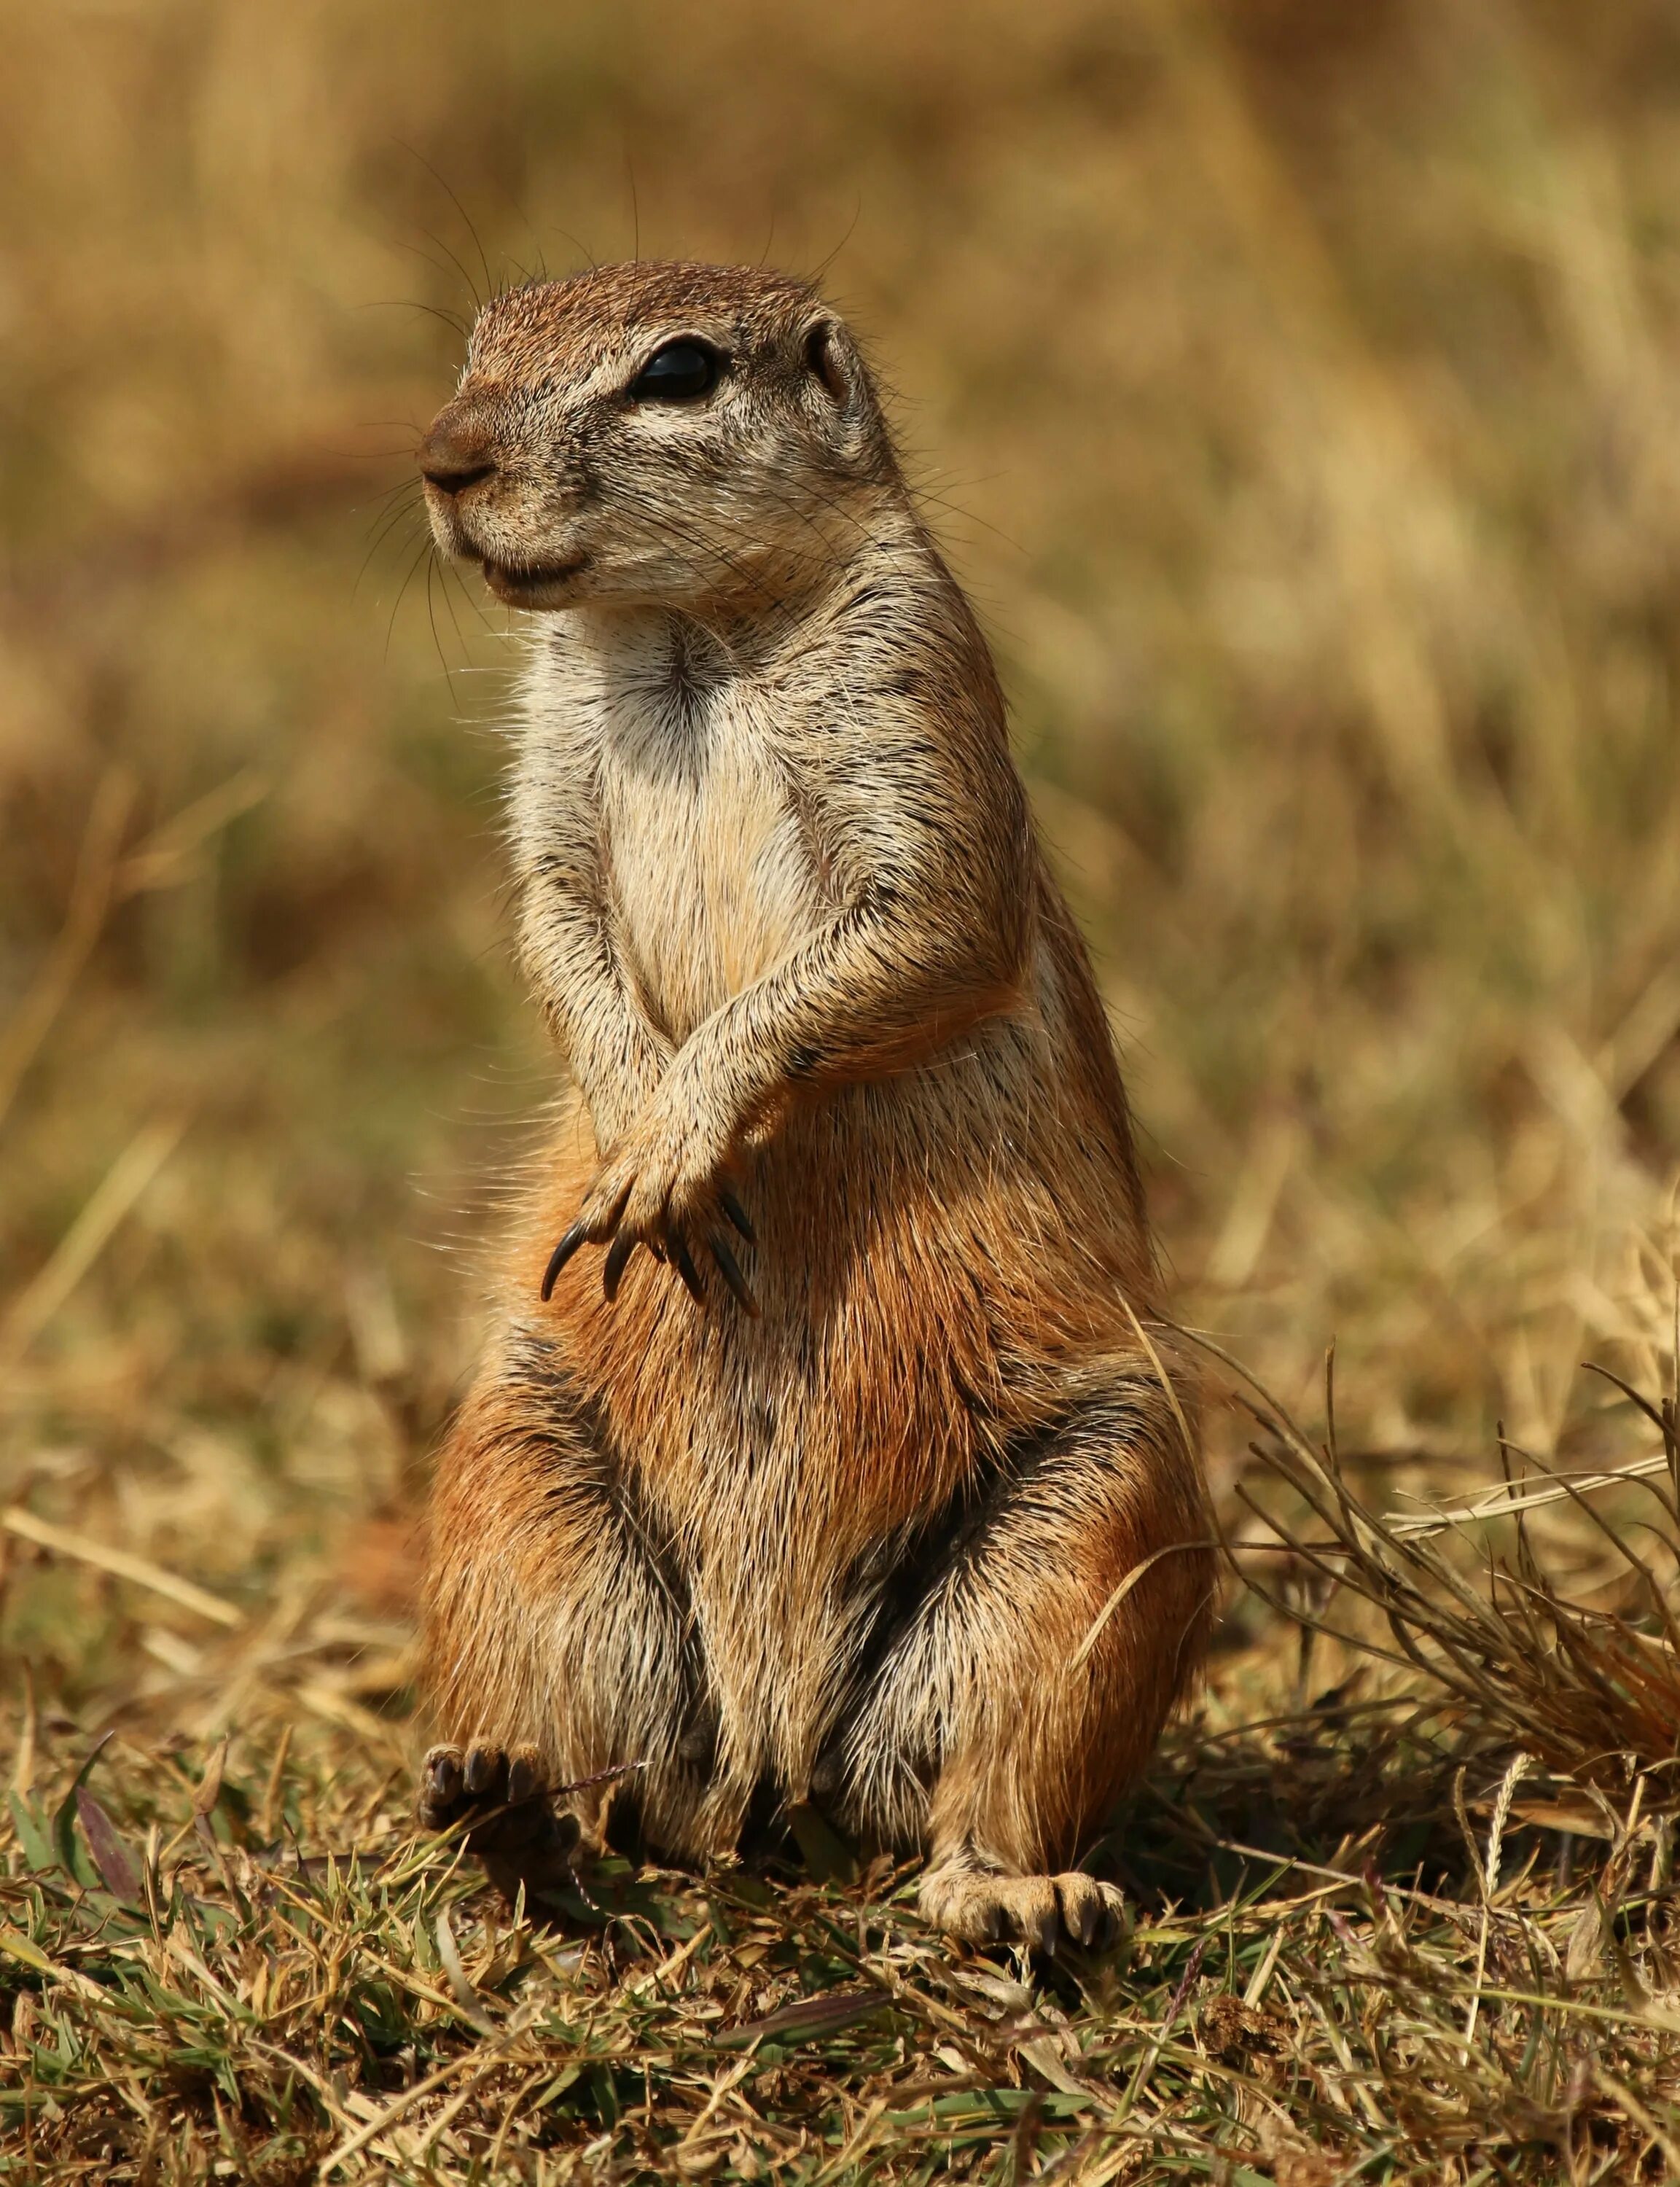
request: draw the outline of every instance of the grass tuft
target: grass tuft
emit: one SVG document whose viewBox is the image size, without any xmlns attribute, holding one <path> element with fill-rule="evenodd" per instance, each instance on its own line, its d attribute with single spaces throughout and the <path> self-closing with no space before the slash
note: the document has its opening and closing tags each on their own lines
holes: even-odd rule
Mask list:
<svg viewBox="0 0 1680 2187">
<path fill-rule="evenodd" d="M 1263 1566 L 1264 1636 L 1170 1735 L 1130 1813 L 1095 1856 L 1126 1884 L 1135 1918 L 1116 1953 L 1040 1963 L 952 1946 L 916 1918 L 913 1869 L 879 1862 L 851 1883 L 815 1884 L 797 1865 L 688 1876 L 610 1861 L 584 1875 L 557 1929 L 510 1916 L 448 1843 L 410 1836 L 406 1666 L 392 1631 L 329 1611 L 215 1627 L 184 1661 L 91 1744 L 65 1718 L 28 1714 L 19 1747 L 0 1932 L 13 2068 L 0 2095 L 0 2145 L 23 2177 L 280 2181 L 700 2178 L 1278 2180 L 1661 2179 L 1680 2139 L 1680 1936 L 1671 1882 L 1677 1802 L 1672 1745 L 1652 1729 L 1674 1680 L 1672 1525 L 1660 1566 L 1616 1506 L 1656 1476 L 1627 1468 L 1591 1486 L 1511 1477 L 1464 1513 L 1383 1514 L 1273 1397 L 1252 1391 L 1266 1434 L 1228 1515 L 1237 1564 Z M 1565 1596 L 1520 1539 L 1509 1560 L 1487 1549 L 1489 1529 L 1519 1530 L 1541 1498 L 1592 1511 L 1616 1608 Z M 166 1571 L 127 1569 L 132 1599 L 193 1600 Z M 106 1551 L 66 1536 L 51 1551 L 97 1567 Z"/>
</svg>

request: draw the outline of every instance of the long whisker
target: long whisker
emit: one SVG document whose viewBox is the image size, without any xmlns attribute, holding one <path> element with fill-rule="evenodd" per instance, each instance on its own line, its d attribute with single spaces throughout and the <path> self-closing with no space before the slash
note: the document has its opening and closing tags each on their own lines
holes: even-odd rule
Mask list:
<svg viewBox="0 0 1680 2187">
<path fill-rule="evenodd" d="M 401 524 L 404 519 L 423 516 L 424 513 L 415 498 L 404 498 L 388 506 L 375 514 L 370 521 L 370 556 Z"/>
<path fill-rule="evenodd" d="M 639 206 L 633 160 L 627 149 L 626 154 L 626 170 L 632 201 L 632 261 L 639 265 L 641 257 L 639 222 Z"/>
<path fill-rule="evenodd" d="M 414 147 L 403 143 L 401 148 L 409 153 L 429 172 L 451 200 L 472 239 L 480 257 L 484 273 L 486 297 L 482 300 L 478 299 L 475 284 L 462 271 L 480 311 L 495 291 L 495 284 L 482 244 L 475 227 L 457 194 L 436 167 Z"/>
<path fill-rule="evenodd" d="M 422 228 L 421 233 L 441 251 L 455 268 L 474 300 L 476 312 L 481 312 L 487 299 L 480 300 L 477 285 L 465 265 L 442 239 L 429 230 Z"/>
<path fill-rule="evenodd" d="M 410 474 L 400 479 L 392 485 L 362 502 L 353 505 L 358 509 L 370 509 L 375 510 L 386 507 L 399 497 L 413 495 L 421 482 Z"/>
<path fill-rule="evenodd" d="M 447 586 L 452 582 L 484 630 L 492 636 L 502 636 L 486 612 L 482 600 L 474 588 L 469 585 L 458 568 L 446 560 L 441 564 Z"/>
<path fill-rule="evenodd" d="M 460 317 L 445 308 L 411 299 L 368 300 L 362 308 L 399 308 L 417 312 L 433 317 L 451 328 L 464 341 L 470 336 L 470 327 Z"/>
<path fill-rule="evenodd" d="M 429 532 L 420 548 L 410 564 L 394 601 L 387 626 L 383 658 L 388 662 L 396 616 L 409 586 L 432 548 L 433 543 Z"/>
<path fill-rule="evenodd" d="M 383 547 L 402 526 L 405 517 L 412 518 L 415 512 L 401 509 L 385 522 L 371 542 L 354 581 L 351 597 L 357 597 L 368 569 Z M 405 534 L 405 542 L 417 536 L 411 527 Z"/>
<path fill-rule="evenodd" d="M 452 695 L 453 688 L 452 673 L 442 647 L 435 612 L 434 582 L 438 564 L 435 542 L 429 542 L 431 550 L 425 569 L 425 597 L 429 622 L 435 649 Z"/>
<path fill-rule="evenodd" d="M 842 236 L 829 252 L 820 260 L 814 272 L 807 277 L 812 288 L 819 286 L 832 266 L 850 242 L 861 218 L 862 210 L 861 193 L 857 200 L 852 217 Z"/>
<path fill-rule="evenodd" d="M 450 572 L 448 565 L 435 554 L 428 579 L 430 598 L 430 571 L 438 572 L 441 582 L 440 588 L 446 609 L 464 659 L 469 659 L 469 649 L 451 597 L 448 580 Z"/>
</svg>

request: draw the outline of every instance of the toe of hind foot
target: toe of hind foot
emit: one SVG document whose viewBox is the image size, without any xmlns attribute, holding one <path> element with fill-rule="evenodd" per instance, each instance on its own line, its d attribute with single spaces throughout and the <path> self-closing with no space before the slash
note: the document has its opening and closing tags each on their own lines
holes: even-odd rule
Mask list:
<svg viewBox="0 0 1680 2187">
<path fill-rule="evenodd" d="M 476 1739 L 464 1745 L 445 1744 L 430 1748 L 421 1767 L 416 1818 L 423 1829 L 441 1833 L 459 1831 L 466 1849 L 480 1858 L 491 1880 L 511 1903 L 523 1885 L 529 1895 L 570 1879 L 569 1855 L 577 1839 L 576 1824 L 554 1813 L 546 1770 L 537 1749 L 529 1746 L 503 1746 Z"/>
<path fill-rule="evenodd" d="M 1097 1951 L 1111 1948 L 1124 1935 L 1124 1897 L 1115 1887 L 1079 1871 L 1032 1875 L 1007 1875 L 954 1862 L 932 1867 L 924 1878 L 919 1895 L 924 1917 L 948 1933 L 972 1943 L 1019 1942 L 1048 1957 L 1064 1942 Z"/>
<path fill-rule="evenodd" d="M 427 1830 L 447 1830 L 464 1822 L 469 1825 L 468 1842 L 475 1852 L 500 1837 L 518 1835 L 518 1825 L 547 1808 L 548 1780 L 538 1751 L 530 1745 L 504 1747 L 479 1739 L 465 1744 L 434 1746 L 422 1764 L 417 1805 L 418 1819 Z"/>
</svg>

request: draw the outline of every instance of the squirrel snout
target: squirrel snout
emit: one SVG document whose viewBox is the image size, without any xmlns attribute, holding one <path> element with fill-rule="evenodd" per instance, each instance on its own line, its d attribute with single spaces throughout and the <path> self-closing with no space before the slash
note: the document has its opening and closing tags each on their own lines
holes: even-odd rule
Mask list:
<svg viewBox="0 0 1680 2187">
<path fill-rule="evenodd" d="M 493 475 L 497 468 L 494 440 L 483 424 L 458 414 L 452 416 L 446 408 L 435 421 L 417 450 L 418 468 L 427 483 L 453 497 L 473 485 Z"/>
</svg>

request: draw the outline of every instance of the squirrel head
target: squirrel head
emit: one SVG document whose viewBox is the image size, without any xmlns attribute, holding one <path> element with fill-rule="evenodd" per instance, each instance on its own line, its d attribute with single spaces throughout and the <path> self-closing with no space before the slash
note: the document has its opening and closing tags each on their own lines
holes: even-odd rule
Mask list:
<svg viewBox="0 0 1680 2187">
<path fill-rule="evenodd" d="M 896 462 L 869 372 L 846 327 L 808 284 L 760 269 L 638 261 L 518 288 L 494 299 L 476 320 L 458 391 L 434 420 L 417 453 L 434 536 L 447 554 L 480 565 L 492 590 L 508 604 L 531 610 L 657 605 L 701 611 L 708 603 L 790 594 L 843 552 L 882 490 L 897 486 Z"/>
</svg>

